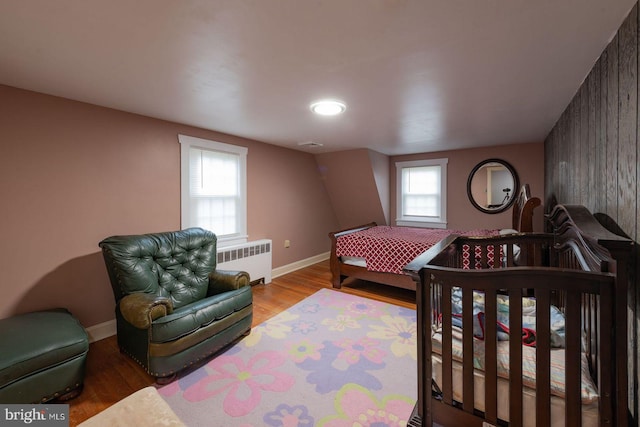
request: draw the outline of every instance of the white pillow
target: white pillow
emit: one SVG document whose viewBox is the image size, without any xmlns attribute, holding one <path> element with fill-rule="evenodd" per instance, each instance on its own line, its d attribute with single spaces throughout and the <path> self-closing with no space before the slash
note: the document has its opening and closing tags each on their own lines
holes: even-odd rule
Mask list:
<svg viewBox="0 0 640 427">
<path fill-rule="evenodd" d="M 518 245 L 513 245 L 513 249 L 514 261 L 515 265 L 518 265 L 518 260 L 520 252 L 520 249 Z M 517 230 L 513 229 L 500 229 L 498 234 L 502 236 L 505 235 L 520 233 Z M 507 249 L 505 244 L 503 247 L 503 252 L 506 256 Z M 503 264 L 507 265 L 506 264 L 506 257 L 504 261 L 503 259 Z"/>
<path fill-rule="evenodd" d="M 505 235 L 519 233 L 517 230 L 513 229 L 500 229 L 499 231 L 499 235 Z"/>
</svg>

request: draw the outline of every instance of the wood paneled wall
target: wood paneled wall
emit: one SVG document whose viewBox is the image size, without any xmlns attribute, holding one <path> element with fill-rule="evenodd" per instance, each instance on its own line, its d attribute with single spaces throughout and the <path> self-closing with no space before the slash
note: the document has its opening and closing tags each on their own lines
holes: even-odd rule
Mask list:
<svg viewBox="0 0 640 427">
<path fill-rule="evenodd" d="M 633 239 L 637 244 L 640 240 L 638 219 L 640 215 L 640 181 L 638 164 L 640 113 L 638 94 L 639 86 L 638 74 L 639 44 L 638 4 L 636 4 L 610 43 L 600 57 L 545 141 L 545 186 L 546 208 L 556 203 L 585 205 L 609 230 Z M 640 299 L 636 284 L 639 266 L 637 250 L 631 267 L 628 305 L 629 323 L 628 337 L 629 375 L 629 408 L 634 420 L 634 426 L 638 424 L 640 409 L 638 396 L 639 376 L 639 356 L 638 348 L 640 313 Z"/>
</svg>

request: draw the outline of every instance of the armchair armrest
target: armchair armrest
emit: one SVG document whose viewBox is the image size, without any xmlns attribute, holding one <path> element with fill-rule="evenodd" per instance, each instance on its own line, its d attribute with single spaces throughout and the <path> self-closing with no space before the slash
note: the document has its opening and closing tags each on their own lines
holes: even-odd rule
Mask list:
<svg viewBox="0 0 640 427">
<path fill-rule="evenodd" d="M 243 271 L 216 270 L 209 274 L 209 283 L 208 294 L 209 296 L 218 294 L 224 292 L 238 289 L 245 286 L 249 286 L 250 282 L 250 278 L 248 272 Z"/>
<path fill-rule="evenodd" d="M 120 311 L 125 320 L 134 326 L 140 329 L 148 329 L 153 321 L 158 318 L 165 316 L 173 312 L 173 304 L 169 298 L 147 293 L 135 293 L 124 296 L 119 303 Z"/>
</svg>

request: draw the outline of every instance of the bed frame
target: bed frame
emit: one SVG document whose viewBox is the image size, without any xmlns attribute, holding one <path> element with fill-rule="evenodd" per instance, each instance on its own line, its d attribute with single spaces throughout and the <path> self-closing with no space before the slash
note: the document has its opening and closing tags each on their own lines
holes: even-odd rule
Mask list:
<svg viewBox="0 0 640 427">
<path fill-rule="evenodd" d="M 331 241 L 330 264 L 330 268 L 332 275 L 332 284 L 334 288 L 341 289 L 342 282 L 348 277 L 389 285 L 406 289 L 415 290 L 416 286 L 414 280 L 405 274 L 400 274 L 371 271 L 366 268 L 343 263 L 336 254 L 337 239 L 341 236 L 366 229 L 378 225 L 374 222 L 329 233 Z M 520 232 L 533 232 L 533 212 L 536 207 L 540 206 L 541 202 L 538 197 L 531 197 L 530 189 L 528 184 L 524 184 L 521 188 L 514 202 L 512 210 L 512 228 Z"/>
<path fill-rule="evenodd" d="M 532 413 L 525 413 L 522 394 L 513 390 L 524 390 L 522 375 L 522 345 L 520 339 L 509 340 L 510 370 L 508 400 L 509 426 L 517 426 L 532 422 L 534 412 L 537 426 L 580 426 L 582 421 L 582 406 L 580 390 L 581 364 L 581 348 L 585 350 L 590 371 L 598 390 L 599 426 L 626 426 L 628 421 L 627 406 L 627 363 L 626 348 L 627 266 L 633 242 L 610 233 L 600 226 L 584 207 L 557 205 L 547 218 L 554 233 L 519 234 L 478 238 L 451 236 L 438 243 L 407 266 L 404 271 L 417 281 L 418 355 L 418 400 L 408 426 L 431 426 L 437 423 L 446 426 L 485 426 L 504 425 L 506 421 L 498 419 L 496 330 L 486 327 L 483 412 L 475 409 L 474 369 L 473 358 L 463 356 L 473 353 L 473 312 L 467 309 L 462 315 L 462 399 L 456 401 L 453 396 L 454 384 L 453 380 L 451 294 L 453 287 L 461 287 L 463 306 L 472 305 L 473 291 L 484 291 L 486 299 L 485 314 L 486 324 L 496 324 L 496 294 L 505 293 L 510 297 L 510 326 L 512 330 L 522 330 L 522 296 L 533 290 L 539 314 L 548 312 L 551 303 L 564 312 L 566 320 L 566 396 L 564 400 L 564 420 L 551 416 L 549 316 L 538 316 L 537 325 L 535 407 Z M 431 327 L 440 327 L 442 331 L 441 385 L 433 380 Z M 462 249 L 466 245 L 480 248 L 482 269 L 461 269 Z M 514 267 L 514 245 L 528 249 L 528 266 Z M 502 251 L 503 258 L 496 257 L 493 265 L 488 265 L 486 254 L 490 247 L 495 251 Z M 611 252 L 602 245 L 612 248 Z"/>
</svg>

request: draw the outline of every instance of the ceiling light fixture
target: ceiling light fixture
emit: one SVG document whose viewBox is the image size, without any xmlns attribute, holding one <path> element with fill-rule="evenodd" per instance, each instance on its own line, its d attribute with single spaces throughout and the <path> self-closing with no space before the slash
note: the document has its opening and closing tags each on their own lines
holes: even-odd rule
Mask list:
<svg viewBox="0 0 640 427">
<path fill-rule="evenodd" d="M 316 147 L 322 147 L 323 145 L 324 144 L 313 141 L 304 141 L 298 143 L 298 146 L 303 146 L 315 148 Z"/>
<path fill-rule="evenodd" d="M 337 115 L 342 113 L 346 110 L 346 106 L 343 102 L 336 100 L 321 100 L 311 104 L 310 107 L 311 111 L 317 114 L 322 115 L 330 116 Z"/>
</svg>

